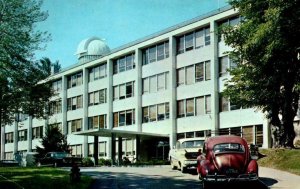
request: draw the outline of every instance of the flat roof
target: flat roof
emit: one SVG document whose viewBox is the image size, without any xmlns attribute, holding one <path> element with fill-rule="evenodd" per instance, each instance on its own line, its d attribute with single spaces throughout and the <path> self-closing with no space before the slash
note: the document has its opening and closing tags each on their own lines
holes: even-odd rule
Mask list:
<svg viewBox="0 0 300 189">
<path fill-rule="evenodd" d="M 139 136 L 143 138 L 154 137 L 169 137 L 169 134 L 165 134 L 151 133 L 145 132 L 131 131 L 123 130 L 105 129 L 95 129 L 93 130 L 81 131 L 73 133 L 73 134 L 78 135 L 91 136 L 110 137 L 113 135 L 111 134 L 115 134 L 116 137 L 129 138 L 134 138 L 137 136 Z"/>
</svg>

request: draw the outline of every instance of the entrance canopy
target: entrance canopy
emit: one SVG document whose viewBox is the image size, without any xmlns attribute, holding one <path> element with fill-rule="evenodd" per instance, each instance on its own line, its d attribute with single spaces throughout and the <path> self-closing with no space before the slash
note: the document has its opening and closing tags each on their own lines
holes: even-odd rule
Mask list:
<svg viewBox="0 0 300 189">
<path fill-rule="evenodd" d="M 116 137 L 128 138 L 132 138 L 138 136 L 139 136 L 143 138 L 154 137 L 170 137 L 168 136 L 170 135 L 166 134 L 150 133 L 134 131 L 119 130 L 109 129 L 93 129 L 95 130 L 82 131 L 74 133 L 75 135 L 94 136 L 107 137 L 111 137 L 113 133 L 115 136 Z"/>
</svg>

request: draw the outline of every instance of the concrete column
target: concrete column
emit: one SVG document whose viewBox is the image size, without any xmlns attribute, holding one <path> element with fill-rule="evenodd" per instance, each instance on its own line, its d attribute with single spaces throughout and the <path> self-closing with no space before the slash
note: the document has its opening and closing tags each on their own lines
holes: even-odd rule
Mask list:
<svg viewBox="0 0 300 189">
<path fill-rule="evenodd" d="M 14 123 L 14 131 L 13 136 L 14 140 L 13 138 L 14 144 L 13 142 L 14 146 L 13 152 L 14 154 L 18 152 L 18 130 L 19 116 L 20 115 L 16 114 L 16 121 Z"/>
<path fill-rule="evenodd" d="M 135 139 L 136 143 L 135 147 L 136 149 L 136 161 L 140 160 L 140 150 L 141 152 L 140 147 L 141 143 L 140 136 L 138 135 L 136 135 L 136 141 Z"/>
<path fill-rule="evenodd" d="M 123 137 L 118 137 L 118 162 L 120 163 L 122 160 L 122 154 L 123 150 L 122 147 L 122 141 L 123 143 L 122 138 Z"/>
<path fill-rule="evenodd" d="M 68 134 L 67 121 L 67 76 L 62 76 L 62 92 L 61 90 L 62 96 L 62 132 L 65 136 L 66 135 Z"/>
<path fill-rule="evenodd" d="M 211 131 L 212 129 L 212 136 L 214 136 L 216 131 L 218 131 L 220 126 L 219 125 L 219 85 L 218 62 L 218 36 L 216 31 L 217 31 L 218 26 L 216 22 L 211 20 L 210 24 L 211 38 L 211 48 L 210 52 L 213 52 L 210 59 L 211 61 L 211 78 L 213 86 L 213 91 L 211 91 L 211 112 L 212 126 Z"/>
<path fill-rule="evenodd" d="M 82 100 L 83 100 L 82 104 L 83 110 L 82 130 L 84 131 L 88 130 L 88 82 L 89 76 L 88 69 L 84 68 L 83 71 L 83 95 Z M 83 148 L 83 157 L 88 157 L 88 136 L 82 136 L 84 137 Z"/>
<path fill-rule="evenodd" d="M 169 83 L 171 95 L 169 108 L 170 110 L 170 116 L 171 126 L 172 124 L 170 139 L 169 138 L 170 148 L 171 148 L 176 144 L 177 138 L 177 119 L 176 121 L 177 113 L 177 103 L 176 99 L 177 95 L 176 91 L 177 85 L 176 80 L 176 39 L 172 36 L 170 37 L 169 38 L 169 57 L 171 60 L 171 64 L 169 72 Z"/>
<path fill-rule="evenodd" d="M 94 155 L 95 165 L 96 165 L 100 164 L 98 163 L 99 149 L 99 137 L 98 136 L 94 136 Z"/>
<path fill-rule="evenodd" d="M 272 147 L 271 140 L 272 140 L 271 137 L 271 125 L 268 119 L 264 118 L 263 125 L 263 146 L 261 147 L 266 148 L 270 148 Z"/>
<path fill-rule="evenodd" d="M 27 136 L 28 146 L 27 151 L 30 152 L 32 151 L 32 116 L 29 116 L 28 119 L 29 123 L 28 126 L 29 124 L 28 129 Z"/>
<path fill-rule="evenodd" d="M 116 138 L 115 134 L 111 134 L 111 149 L 110 147 L 111 155 L 110 157 L 112 161 L 113 166 L 114 164 L 115 166 L 116 160 L 115 162 L 116 148 L 116 141 L 115 136 Z"/>
<path fill-rule="evenodd" d="M 134 94 L 136 99 L 135 114 L 135 123 L 137 126 L 137 130 L 138 132 L 142 132 L 142 54 L 141 50 L 137 49 L 136 49 L 135 53 L 135 57 L 134 61 L 136 66 L 135 68 L 137 73 L 136 76 L 134 90 Z"/>
<path fill-rule="evenodd" d="M 5 156 L 5 126 L 0 126 L 1 132 L 1 142 L 0 140 L 1 144 L 1 154 L 0 155 L 1 155 L 0 159 L 3 160 L 4 160 Z"/>
<path fill-rule="evenodd" d="M 107 129 L 112 130 L 113 128 L 113 61 L 111 60 L 107 60 L 107 72 L 108 80 L 107 97 L 108 108 L 107 115 Z M 114 142 L 113 143 L 112 138 L 109 138 L 107 142 L 107 157 L 114 159 L 115 151 L 113 155 L 112 149 L 112 146 Z"/>
</svg>

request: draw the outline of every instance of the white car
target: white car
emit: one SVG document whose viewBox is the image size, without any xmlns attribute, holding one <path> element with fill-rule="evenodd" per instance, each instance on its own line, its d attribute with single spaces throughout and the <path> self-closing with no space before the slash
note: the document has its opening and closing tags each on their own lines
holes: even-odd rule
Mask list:
<svg viewBox="0 0 300 189">
<path fill-rule="evenodd" d="M 198 150 L 203 148 L 203 143 L 204 145 L 205 138 L 187 138 L 185 139 L 180 139 L 176 142 L 176 146 L 175 146 L 170 150 L 169 154 L 169 158 L 172 169 L 180 169 L 183 173 L 187 171 L 187 169 L 191 168 L 196 169 L 197 165 Z"/>
</svg>

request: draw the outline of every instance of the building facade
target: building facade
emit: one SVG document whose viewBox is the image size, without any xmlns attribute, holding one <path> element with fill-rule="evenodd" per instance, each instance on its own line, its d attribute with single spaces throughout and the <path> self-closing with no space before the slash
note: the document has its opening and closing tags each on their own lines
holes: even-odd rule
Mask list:
<svg viewBox="0 0 300 189">
<path fill-rule="evenodd" d="M 166 159 L 169 148 L 173 146 L 178 138 L 206 137 L 216 135 L 226 135 L 230 134 L 242 136 L 249 142 L 266 148 L 270 146 L 270 133 L 269 124 L 263 113 L 255 109 L 238 107 L 220 95 L 224 89 L 224 83 L 229 76 L 228 69 L 235 66 L 225 53 L 231 49 L 226 46 L 222 37 L 218 35 L 217 28 L 222 24 L 234 25 L 239 23 L 240 18 L 237 12 L 229 7 L 225 7 L 159 32 L 111 51 L 101 39 L 95 37 L 82 41 L 77 48 L 78 63 L 49 77 L 57 94 L 51 98 L 50 111 L 53 115 L 46 120 L 33 119 L 27 116 L 20 115 L 14 125 L 2 127 L 1 159 L 13 159 L 13 155 L 18 152 L 30 152 L 35 150 L 45 132 L 47 127 L 59 127 L 67 137 L 72 155 L 85 157 L 110 158 L 126 156 L 134 158 L 149 159 L 153 158 Z"/>
</svg>

